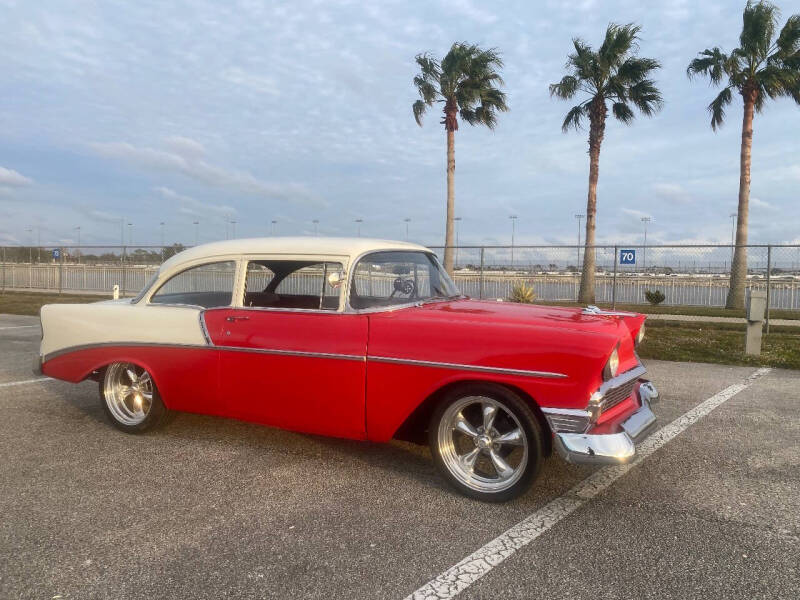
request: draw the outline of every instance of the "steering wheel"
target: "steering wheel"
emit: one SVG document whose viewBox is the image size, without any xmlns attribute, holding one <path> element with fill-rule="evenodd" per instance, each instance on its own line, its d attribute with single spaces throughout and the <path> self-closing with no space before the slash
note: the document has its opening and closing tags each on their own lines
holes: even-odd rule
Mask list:
<svg viewBox="0 0 800 600">
<path fill-rule="evenodd" d="M 405 279 L 401 277 L 397 277 L 392 284 L 394 288 L 389 298 L 393 298 L 396 293 L 401 293 L 410 296 L 415 292 L 415 287 L 413 281 L 409 279 Z"/>
</svg>

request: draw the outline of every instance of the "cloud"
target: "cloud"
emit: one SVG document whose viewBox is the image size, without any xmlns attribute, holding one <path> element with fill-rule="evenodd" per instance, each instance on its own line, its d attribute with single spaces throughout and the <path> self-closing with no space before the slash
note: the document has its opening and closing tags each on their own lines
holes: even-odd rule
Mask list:
<svg viewBox="0 0 800 600">
<path fill-rule="evenodd" d="M 655 197 L 666 202 L 675 202 L 684 204 L 692 201 L 692 199 L 688 192 L 679 184 L 661 182 L 663 183 L 654 183 L 651 188 Z"/>
<path fill-rule="evenodd" d="M 470 0 L 444 0 L 443 5 L 448 9 L 483 25 L 489 25 L 495 23 L 499 17 L 477 6 Z"/>
<path fill-rule="evenodd" d="M 750 197 L 750 206 L 753 207 L 768 210 L 770 210 L 774 208 L 770 203 L 762 200 L 756 197 Z"/>
<path fill-rule="evenodd" d="M 253 196 L 315 206 L 326 205 L 324 201 L 301 184 L 278 184 L 262 181 L 248 172 L 229 169 L 211 164 L 202 158 L 204 147 L 193 139 L 176 136 L 164 141 L 171 151 L 138 146 L 125 142 L 95 142 L 90 144 L 91 149 L 98 155 L 128 163 L 146 170 L 154 170 L 178 173 L 209 186 L 228 191 L 233 191 Z"/>
<path fill-rule="evenodd" d="M 19 187 L 33 184 L 33 180 L 12 169 L 0 167 L 0 186 L 7 187 Z"/>
<path fill-rule="evenodd" d="M 233 207 L 226 205 L 216 205 L 200 201 L 188 196 L 179 193 L 167 187 L 160 186 L 154 190 L 165 199 L 178 204 L 178 212 L 197 218 L 202 217 L 206 217 L 210 215 L 227 219 L 237 214 L 237 210 Z"/>
</svg>

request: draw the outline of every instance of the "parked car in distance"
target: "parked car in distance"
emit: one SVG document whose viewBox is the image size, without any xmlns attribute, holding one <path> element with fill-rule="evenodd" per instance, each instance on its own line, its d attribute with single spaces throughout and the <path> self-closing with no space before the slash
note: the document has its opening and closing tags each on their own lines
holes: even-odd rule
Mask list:
<svg viewBox="0 0 800 600">
<path fill-rule="evenodd" d="M 40 310 L 43 335 L 36 368 L 45 375 L 72 382 L 98 380 L 101 403 L 111 423 L 124 432 L 138 433 L 159 425 L 168 411 L 186 411 L 240 419 L 301 432 L 380 442 L 398 438 L 428 443 L 438 469 L 455 489 L 479 500 L 504 501 L 523 493 L 533 481 L 545 457 L 554 453 L 576 463 L 625 463 L 635 455 L 635 444 L 655 421 L 650 405 L 658 396 L 634 350 L 645 334 L 643 314 L 470 300 L 460 294 L 432 251 L 416 244 L 357 238 L 267 238 L 217 242 L 188 249 L 168 259 L 136 298 L 77 305 L 46 305 Z"/>
</svg>

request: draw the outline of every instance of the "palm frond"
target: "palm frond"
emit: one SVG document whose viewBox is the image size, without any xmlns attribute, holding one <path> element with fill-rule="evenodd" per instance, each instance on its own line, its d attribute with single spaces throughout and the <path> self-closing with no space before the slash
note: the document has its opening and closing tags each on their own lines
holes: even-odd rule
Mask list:
<svg viewBox="0 0 800 600">
<path fill-rule="evenodd" d="M 598 51 L 599 64 L 604 71 L 608 71 L 620 65 L 635 44 L 641 27 L 632 23 L 621 25 L 612 23 L 608 25 L 604 41 Z"/>
<path fill-rule="evenodd" d="M 562 124 L 562 131 L 566 133 L 571 127 L 578 131 L 582 126 L 582 119 L 587 116 L 586 106 L 582 105 L 577 105 L 568 111 L 568 112 Z"/>
<path fill-rule="evenodd" d="M 616 102 L 612 104 L 612 113 L 616 119 L 620 121 L 625 124 L 630 124 L 634 119 L 634 114 L 632 110 L 623 102 Z"/>
<path fill-rule="evenodd" d="M 725 107 L 731 103 L 732 99 L 732 90 L 730 85 L 722 90 L 714 100 L 708 105 L 708 110 L 711 115 L 711 124 L 712 130 L 716 131 L 723 124 L 725 116 Z"/>
<path fill-rule="evenodd" d="M 776 6 L 763 0 L 756 2 L 748 0 L 743 13 L 743 23 L 739 46 L 752 63 L 757 63 L 767 58 L 777 24 L 779 12 Z"/>
<path fill-rule="evenodd" d="M 551 97 L 555 96 L 562 99 L 569 99 L 573 97 L 578 90 L 579 82 L 577 78 L 571 75 L 568 75 L 563 77 L 561 81 L 549 86 Z"/>
<path fill-rule="evenodd" d="M 422 117 L 426 110 L 428 106 L 423 100 L 418 100 L 413 103 L 412 107 L 412 111 L 416 122 L 419 126 L 422 126 Z"/>
<path fill-rule="evenodd" d="M 592 50 L 589 45 L 579 38 L 573 38 L 573 45 L 575 52 L 568 55 L 568 58 L 566 66 L 571 68 L 578 79 L 583 80 L 592 80 L 597 76 L 599 71 L 597 55 Z"/>
<path fill-rule="evenodd" d="M 712 84 L 717 85 L 728 71 L 731 57 L 727 56 L 718 46 L 711 49 L 707 49 L 699 53 L 699 57 L 691 61 L 687 68 L 687 75 L 690 79 L 697 75 L 707 75 L 710 79 Z"/>
<path fill-rule="evenodd" d="M 648 77 L 651 72 L 661 67 L 660 62 L 654 59 L 635 57 L 628 57 L 620 66 L 617 72 L 617 76 L 625 83 L 629 85 L 635 84 Z"/>
<path fill-rule="evenodd" d="M 785 57 L 789 57 L 800 51 L 800 15 L 792 15 L 787 21 L 782 29 L 776 42 L 777 52 L 781 58 Z"/>
<path fill-rule="evenodd" d="M 663 98 L 654 81 L 646 78 L 628 89 L 628 96 L 630 100 L 643 115 L 651 116 L 663 107 Z"/>
</svg>

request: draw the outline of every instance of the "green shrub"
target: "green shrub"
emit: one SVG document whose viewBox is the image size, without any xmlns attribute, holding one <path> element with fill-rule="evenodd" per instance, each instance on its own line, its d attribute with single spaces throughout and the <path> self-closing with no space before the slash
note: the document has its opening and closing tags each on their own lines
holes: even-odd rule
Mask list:
<svg viewBox="0 0 800 600">
<path fill-rule="evenodd" d="M 662 303 L 665 299 L 664 293 L 659 290 L 646 290 L 644 294 L 645 298 L 651 305 L 656 306 Z"/>
<path fill-rule="evenodd" d="M 510 302 L 525 303 L 529 304 L 534 302 L 536 297 L 533 286 L 524 282 L 522 282 L 515 285 L 512 289 L 510 297 L 508 299 Z"/>
</svg>

